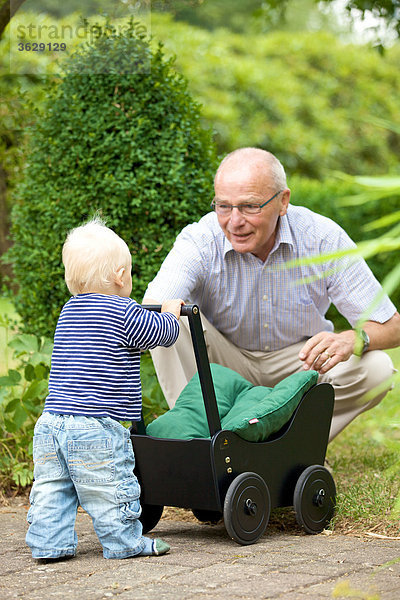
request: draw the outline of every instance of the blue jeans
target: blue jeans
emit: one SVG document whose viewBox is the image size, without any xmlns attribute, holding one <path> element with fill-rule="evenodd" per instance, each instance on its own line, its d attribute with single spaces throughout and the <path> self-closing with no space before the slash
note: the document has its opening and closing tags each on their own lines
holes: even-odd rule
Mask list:
<svg viewBox="0 0 400 600">
<path fill-rule="evenodd" d="M 47 412 L 39 418 L 35 428 L 33 444 L 34 468 L 34 481 L 30 498 L 30 507 L 27 518 L 29 525 L 26 541 L 32 552 L 33 558 L 57 558 L 75 555 L 77 544 L 75 525 L 78 504 L 90 515 L 97 535 L 102 545 L 104 558 L 125 558 L 139 554 L 145 545 L 140 520 L 140 486 L 134 474 L 134 454 L 128 430 L 114 419 L 52 414 Z"/>
</svg>

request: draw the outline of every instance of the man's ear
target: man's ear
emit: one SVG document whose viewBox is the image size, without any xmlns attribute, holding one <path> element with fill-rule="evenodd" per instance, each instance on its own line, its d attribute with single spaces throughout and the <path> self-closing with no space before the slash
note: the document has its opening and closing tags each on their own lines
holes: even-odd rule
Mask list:
<svg viewBox="0 0 400 600">
<path fill-rule="evenodd" d="M 280 216 L 284 216 L 286 214 L 288 206 L 289 206 L 291 192 L 288 188 L 284 190 L 284 191 L 281 198 L 281 205 Z"/>
<path fill-rule="evenodd" d="M 114 277 L 114 281 L 117 286 L 122 288 L 124 287 L 123 276 L 125 269 L 126 268 L 122 267 L 116 271 Z"/>
</svg>

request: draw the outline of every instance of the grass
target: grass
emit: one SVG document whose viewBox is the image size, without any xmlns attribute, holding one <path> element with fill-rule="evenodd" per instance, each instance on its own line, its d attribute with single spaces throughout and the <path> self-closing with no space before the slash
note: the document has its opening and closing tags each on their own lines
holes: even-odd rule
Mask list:
<svg viewBox="0 0 400 600">
<path fill-rule="evenodd" d="M 377 407 L 359 416 L 328 446 L 327 459 L 333 471 L 338 493 L 337 513 L 333 525 L 335 531 L 353 533 L 364 533 L 396 537 L 400 536 L 400 386 L 398 382 L 396 387 L 390 392 Z M 400 371 L 400 348 L 388 352 L 396 366 Z"/>
</svg>

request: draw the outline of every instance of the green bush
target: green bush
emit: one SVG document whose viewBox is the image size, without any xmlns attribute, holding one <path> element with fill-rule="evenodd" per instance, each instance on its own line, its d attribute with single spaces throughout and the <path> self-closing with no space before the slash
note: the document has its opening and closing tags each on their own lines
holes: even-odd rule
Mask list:
<svg viewBox="0 0 400 600">
<path fill-rule="evenodd" d="M 133 255 L 133 296 L 139 300 L 182 227 L 204 213 L 212 196 L 212 178 L 217 164 L 210 132 L 201 126 L 199 106 L 188 93 L 186 81 L 173 69 L 173 61 L 165 58 L 161 47 L 150 49 L 147 35 L 138 24 L 131 22 L 119 33 L 110 25 L 99 27 L 97 41 L 78 50 L 64 65 L 65 74 L 59 83 L 54 82 L 47 91 L 48 99 L 32 130 L 29 161 L 23 183 L 19 186 L 13 213 L 12 235 L 14 243 L 10 256 L 19 286 L 16 307 L 24 322 L 26 330 L 42 335 L 52 335 L 60 308 L 68 296 L 63 279 L 61 248 L 68 231 L 98 211 L 105 217 L 109 226 L 125 239 Z"/>
<path fill-rule="evenodd" d="M 9 227 L 9 215 L 11 208 L 11 199 L 16 183 L 20 179 L 23 166 L 25 142 L 24 137 L 24 130 L 29 120 L 29 112 L 21 97 L 21 93 L 15 77 L 3 75 L 0 79 L 0 257 L 8 248 L 10 244 L 8 239 Z M 0 289 L 4 284 L 9 283 L 10 269 L 0 261 Z M 0 69 L 6 66 L 2 56 L 0 58 Z"/>
<path fill-rule="evenodd" d="M 171 16 L 151 11 L 151 29 L 155 44 L 161 39 L 166 55 L 176 55 L 176 68 L 188 79 L 191 95 L 203 105 L 202 122 L 214 129 L 219 153 L 224 153 L 241 146 L 256 145 L 270 150 L 282 160 L 288 172 L 319 179 L 325 178 L 327 169 L 336 169 L 352 174 L 382 174 L 392 171 L 399 172 L 400 134 L 377 125 L 375 118 L 398 122 L 400 42 L 381 55 L 369 46 L 346 43 L 327 32 L 304 32 L 273 31 L 267 34 L 239 34 L 220 28 L 211 32 L 180 22 L 174 22 Z M 5 37 L 0 48 L 0 57 L 3 51 L 9 60 L 9 51 L 13 49 L 13 67 L 16 73 L 55 72 L 54 54 L 15 51 L 15 39 Z M 41 15 L 40 22 L 45 28 L 56 27 L 60 32 L 68 23 L 75 31 L 80 23 L 78 14 L 59 20 Z M 36 23 L 39 16 L 19 11 L 12 20 L 16 32 L 20 26 L 26 32 L 31 22 Z M 80 40 L 76 36 L 67 42 L 69 51 Z M 119 20 L 116 25 L 124 26 L 127 20 Z M 58 54 L 62 67 L 63 56 Z"/>
<path fill-rule="evenodd" d="M 277 154 L 289 173 L 319 179 L 325 178 L 328 168 L 354 174 L 380 174 L 399 169 L 400 135 L 373 124 L 371 117 L 383 118 L 397 123 L 400 90 L 399 61 L 399 44 L 380 55 L 370 47 L 345 43 L 326 32 L 291 33 L 278 31 L 264 35 L 240 35 L 224 29 L 215 30 L 211 33 L 183 23 L 174 23 L 169 15 L 152 14 L 152 33 L 164 43 L 166 51 L 177 55 L 177 66 L 188 79 L 194 96 L 204 105 L 203 114 L 206 121 L 214 126 L 219 152 L 224 153 L 240 146 L 258 146 Z"/>
</svg>

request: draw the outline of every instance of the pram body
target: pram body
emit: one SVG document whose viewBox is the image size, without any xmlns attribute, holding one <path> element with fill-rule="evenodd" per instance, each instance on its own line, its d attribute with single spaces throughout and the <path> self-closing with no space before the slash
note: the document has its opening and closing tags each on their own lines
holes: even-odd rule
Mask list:
<svg viewBox="0 0 400 600">
<path fill-rule="evenodd" d="M 256 542 L 264 533 L 268 523 L 271 509 L 293 505 L 299 523 L 307 533 L 318 533 L 326 527 L 334 514 L 336 491 L 331 473 L 323 466 L 325 457 L 334 402 L 333 387 L 328 384 L 317 384 L 305 393 L 293 415 L 281 430 L 263 442 L 250 442 L 227 430 L 222 431 L 204 338 L 199 309 L 196 305 L 182 306 L 182 314 L 188 317 L 210 434 L 210 438 L 185 440 L 157 438 L 145 435 L 143 427 L 132 430 L 131 437 L 136 460 L 135 470 L 141 485 L 142 521 L 145 533 L 153 529 L 161 517 L 164 505 L 191 509 L 199 520 L 215 522 L 223 517 L 228 534 L 238 543 L 245 545 Z M 159 306 L 146 308 L 160 310 Z"/>
</svg>

